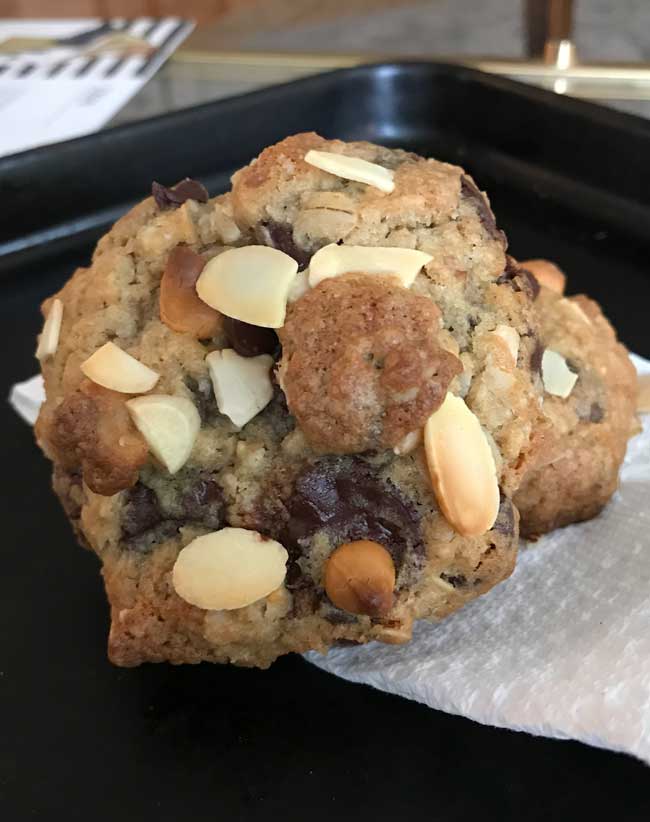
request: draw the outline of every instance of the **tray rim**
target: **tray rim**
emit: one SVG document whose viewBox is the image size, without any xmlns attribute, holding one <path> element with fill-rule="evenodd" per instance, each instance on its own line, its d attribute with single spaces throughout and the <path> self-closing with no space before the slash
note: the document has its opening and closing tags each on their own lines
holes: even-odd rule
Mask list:
<svg viewBox="0 0 650 822">
<path fill-rule="evenodd" d="M 256 103 L 273 98 L 307 94 L 350 82 L 372 83 L 373 79 L 383 76 L 409 77 L 424 81 L 442 77 L 502 92 L 550 112 L 578 116 L 587 128 L 604 128 L 628 135 L 632 139 L 650 143 L 650 120 L 586 101 L 557 94 L 551 91 L 492 74 L 457 63 L 415 59 L 386 62 L 370 62 L 360 65 L 335 69 L 236 95 L 164 113 L 142 120 L 108 127 L 97 132 L 57 143 L 27 150 L 0 159 L 0 196 L 5 186 L 11 194 L 12 176 L 17 175 L 38 177 L 40 169 L 48 170 L 48 166 L 69 164 L 73 158 L 83 156 L 110 144 L 114 152 L 116 144 L 146 142 L 168 129 L 181 130 L 185 125 L 218 115 L 232 116 L 255 107 Z M 126 196 L 93 206 L 90 210 L 71 215 L 0 242 L 0 282 L 39 254 L 43 248 L 66 249 L 76 238 L 93 235 L 113 222 L 142 197 Z"/>
<path fill-rule="evenodd" d="M 96 132 L 5 156 L 0 158 L 0 175 L 29 159 L 36 161 L 51 154 L 68 152 L 77 147 L 103 141 L 108 137 L 118 138 L 124 135 L 145 134 L 167 123 L 181 122 L 192 114 L 254 102 L 275 93 L 284 93 L 288 90 L 302 90 L 321 83 L 347 77 L 359 77 L 408 69 L 421 71 L 432 69 L 443 74 L 455 75 L 460 78 L 477 81 L 561 110 L 573 111 L 612 127 L 625 128 L 634 131 L 638 128 L 641 135 L 650 138 L 650 121 L 642 117 L 582 99 L 559 94 L 545 89 L 458 63 L 418 59 L 383 62 L 369 62 L 358 65 L 333 69 L 255 90 L 159 114 L 145 119 L 103 128 Z"/>
</svg>

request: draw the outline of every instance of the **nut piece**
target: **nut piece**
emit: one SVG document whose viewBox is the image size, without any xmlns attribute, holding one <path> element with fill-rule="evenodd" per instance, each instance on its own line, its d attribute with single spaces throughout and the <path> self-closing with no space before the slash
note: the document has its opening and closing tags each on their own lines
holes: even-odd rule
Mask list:
<svg viewBox="0 0 650 822">
<path fill-rule="evenodd" d="M 516 367 L 517 363 L 520 341 L 518 332 L 511 326 L 503 324 L 498 324 L 494 331 L 494 334 L 501 338 L 505 343 L 512 357 L 514 367 Z"/>
<path fill-rule="evenodd" d="M 230 418 L 235 425 L 241 428 L 261 411 L 272 400 L 273 390 L 270 374 L 274 361 L 272 357 L 266 354 L 253 357 L 241 357 L 232 348 L 211 352 L 206 358 L 219 411 Z"/>
<path fill-rule="evenodd" d="M 388 194 L 393 191 L 395 186 L 392 171 L 374 163 L 355 157 L 329 152 L 309 150 L 304 158 L 305 162 L 315 167 L 339 177 L 373 186 Z"/>
<path fill-rule="evenodd" d="M 97 384 L 114 391 L 131 394 L 144 393 L 152 389 L 159 380 L 160 375 L 137 360 L 112 342 L 107 342 L 86 360 L 81 365 L 81 369 L 85 376 Z"/>
<path fill-rule="evenodd" d="M 225 315 L 260 327 L 279 328 L 284 324 L 288 296 L 298 268 L 298 263 L 284 252 L 266 246 L 253 245 L 230 249 L 215 257 L 207 263 L 196 284 L 197 295 L 208 305 Z"/>
<path fill-rule="evenodd" d="M 324 575 L 324 585 L 327 595 L 335 606 L 351 613 L 366 615 L 373 617 L 383 616 L 391 610 L 393 603 L 393 591 L 395 584 L 395 567 L 390 553 L 381 544 L 367 540 L 360 540 L 341 545 L 330 555 L 326 563 Z"/>
<path fill-rule="evenodd" d="M 564 293 L 566 282 L 566 277 L 559 267 L 547 260 L 541 259 L 532 259 L 521 262 L 520 266 L 532 274 L 541 286 L 561 295 Z"/>
<path fill-rule="evenodd" d="M 393 451 L 397 456 L 405 456 L 415 451 L 422 441 L 422 430 L 416 430 L 408 433 L 394 446 Z"/>
<path fill-rule="evenodd" d="M 559 301 L 559 304 L 568 309 L 573 313 L 575 317 L 588 325 L 592 325 L 592 321 L 580 305 L 575 299 L 568 298 L 564 298 Z"/>
<path fill-rule="evenodd" d="M 546 349 L 543 354 L 541 368 L 542 380 L 545 390 L 549 393 L 562 398 L 567 398 L 570 394 L 578 378 L 577 374 L 570 370 L 566 363 L 565 358 L 557 352 L 550 349 Z"/>
<path fill-rule="evenodd" d="M 212 610 L 231 610 L 244 607 L 265 597 L 281 586 L 285 578 L 288 555 L 284 547 L 276 541 L 266 538 L 257 532 L 239 528 L 225 528 L 196 538 L 181 550 L 173 568 L 172 580 L 175 591 L 182 599 L 200 608 Z"/>
<path fill-rule="evenodd" d="M 57 350 L 62 319 L 63 311 L 63 302 L 58 298 L 53 300 L 46 318 L 43 327 L 38 343 L 35 357 L 41 361 L 55 354 Z"/>
<path fill-rule="evenodd" d="M 82 470 L 84 483 L 96 494 L 111 496 L 131 486 L 137 481 L 140 469 L 148 457 L 148 448 L 141 434 L 134 428 L 127 409 L 124 395 L 104 388 L 88 380 L 83 380 L 78 390 L 67 395 L 62 403 L 52 408 L 46 406 L 37 423 L 37 435 L 48 440 L 55 452 L 57 459 L 66 470 L 73 472 Z"/>
<path fill-rule="evenodd" d="M 202 301 L 196 293 L 196 283 L 205 265 L 205 258 L 184 246 L 177 246 L 170 253 L 160 285 L 160 316 L 163 323 L 176 332 L 187 333 L 198 339 L 207 339 L 212 337 L 218 332 L 220 325 L 220 314 Z"/>
<path fill-rule="evenodd" d="M 159 394 L 154 394 L 129 400 L 126 404 L 132 419 L 148 444 L 152 453 L 172 474 L 176 473 L 187 461 L 194 445 L 201 423 L 199 414 L 193 403 L 188 398 Z"/>
<path fill-rule="evenodd" d="M 491 449 L 479 421 L 462 399 L 447 392 L 445 400 L 439 409 L 430 416 L 424 429 L 424 443 L 427 462 L 437 501 L 446 519 L 457 532 L 464 536 L 477 536 L 491 529 L 497 517 L 500 499 L 494 459 Z"/>
<path fill-rule="evenodd" d="M 405 288 L 409 288 L 412 284 L 421 268 L 433 259 L 431 255 L 416 250 L 399 247 L 367 247 L 332 243 L 322 248 L 313 255 L 309 267 L 309 282 L 312 288 L 325 279 L 352 272 L 362 272 L 370 274 L 394 274 Z"/>
</svg>

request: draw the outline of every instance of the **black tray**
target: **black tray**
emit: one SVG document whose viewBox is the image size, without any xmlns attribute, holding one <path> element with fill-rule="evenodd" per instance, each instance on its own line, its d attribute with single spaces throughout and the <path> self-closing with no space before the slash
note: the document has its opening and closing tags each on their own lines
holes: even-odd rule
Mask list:
<svg viewBox="0 0 650 822">
<path fill-rule="evenodd" d="M 78 548 L 49 488 L 49 467 L 33 445 L 30 430 L 2 403 L 4 469 L 0 481 L 4 515 L 0 653 L 0 812 L 2 819 L 179 820 L 379 820 L 400 818 L 525 820 L 650 819 L 649 771 L 633 759 L 574 743 L 553 741 L 486 727 L 331 677 L 295 656 L 282 659 L 266 672 L 203 665 L 196 667 L 145 666 L 134 670 L 113 669 L 106 659 L 107 612 L 95 557 Z M 40 326 L 37 304 L 89 257 L 93 243 L 115 217 L 148 192 L 152 178 L 169 184 L 186 175 L 202 179 L 214 194 L 227 186 L 230 173 L 266 145 L 296 131 L 315 129 L 327 137 L 362 138 L 405 147 L 463 164 L 489 193 L 515 256 L 550 256 L 570 272 L 570 291 L 586 290 L 603 303 L 629 347 L 649 356 L 650 254 L 650 125 L 641 120 L 458 67 L 415 63 L 372 66 L 340 71 L 0 160 L 0 372 L 4 388 L 36 371 L 33 340 Z"/>
</svg>

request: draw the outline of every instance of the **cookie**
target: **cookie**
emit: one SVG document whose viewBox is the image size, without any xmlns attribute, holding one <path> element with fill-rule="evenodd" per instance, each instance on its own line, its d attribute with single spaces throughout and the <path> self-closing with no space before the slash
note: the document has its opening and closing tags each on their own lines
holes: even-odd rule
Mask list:
<svg viewBox="0 0 650 822">
<path fill-rule="evenodd" d="M 88 268 L 78 270 L 60 292 L 43 305 L 46 322 L 39 349 L 47 396 L 36 427 L 37 439 L 54 464 L 54 486 L 78 536 L 100 556 L 111 612 L 109 655 L 115 663 L 216 661 L 265 667 L 286 651 L 325 650 L 336 642 L 408 642 L 415 619 L 441 619 L 507 577 L 515 564 L 519 517 L 511 497 L 538 455 L 543 424 L 541 377 L 534 364 L 540 338 L 535 302 L 538 282 L 511 260 L 486 198 L 462 169 L 395 149 L 304 134 L 285 139 L 234 175 L 231 193 L 209 200 L 193 180 L 169 189 L 159 185 L 99 242 Z"/>
<path fill-rule="evenodd" d="M 564 297 L 565 275 L 552 263 L 540 259 L 522 263 L 543 285 L 535 304 L 540 323 L 540 346 L 535 358 L 545 386 L 544 410 L 548 423 L 545 448 L 539 452 L 539 462 L 530 468 L 514 498 L 521 515 L 521 532 L 524 537 L 535 538 L 555 528 L 590 518 L 599 513 L 616 490 L 619 472 L 629 437 L 639 430 L 635 412 L 637 388 L 636 373 L 625 347 L 617 340 L 615 332 L 596 302 L 583 295 Z"/>
</svg>

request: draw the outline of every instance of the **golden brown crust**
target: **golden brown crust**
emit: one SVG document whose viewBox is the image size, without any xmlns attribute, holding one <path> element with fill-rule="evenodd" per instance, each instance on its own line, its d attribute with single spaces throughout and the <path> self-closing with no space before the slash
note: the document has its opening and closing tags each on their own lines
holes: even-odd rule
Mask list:
<svg viewBox="0 0 650 822">
<path fill-rule="evenodd" d="M 280 336 L 283 347 L 283 384 L 289 407 L 311 445 L 316 449 L 333 453 L 358 453 L 372 449 L 393 447 L 407 434 L 422 427 L 429 416 L 441 404 L 451 379 L 462 370 L 458 358 L 441 348 L 438 338 L 440 312 L 431 300 L 414 294 L 395 284 L 391 279 L 359 274 L 326 280 L 296 303 L 290 310 Z"/>
<path fill-rule="evenodd" d="M 222 315 L 199 298 L 196 292 L 196 283 L 205 265 L 205 258 L 183 245 L 178 245 L 171 251 L 161 280 L 159 301 L 160 319 L 172 330 L 182 333 L 188 333 L 197 339 L 211 339 L 222 329 Z"/>
<path fill-rule="evenodd" d="M 635 412 L 637 389 L 636 373 L 625 347 L 617 341 L 615 332 L 596 302 L 583 295 L 566 298 L 543 287 L 537 305 L 541 326 L 541 339 L 544 346 L 560 353 L 579 375 L 574 389 L 567 399 L 545 394 L 544 408 L 550 427 L 543 447 L 525 477 L 514 499 L 521 512 L 521 531 L 523 536 L 535 538 L 555 528 L 593 517 L 602 509 L 617 488 L 619 469 L 625 454 L 628 439 L 636 430 Z"/>
<path fill-rule="evenodd" d="M 68 470 L 80 470 L 88 487 L 95 492 L 104 495 L 112 495 L 133 485 L 137 480 L 140 467 L 146 462 L 148 455 L 147 445 L 132 424 L 125 403 L 128 396 L 108 390 L 86 380 L 55 409 L 46 423 L 44 417 L 42 424 L 48 426 L 47 438 L 61 464 Z"/>
<path fill-rule="evenodd" d="M 55 462 L 55 484 L 73 523 L 101 559 L 112 613 L 110 656 L 118 664 L 168 660 L 175 663 L 206 660 L 265 666 L 282 653 L 326 648 L 337 641 L 406 640 L 415 619 L 441 619 L 510 574 L 517 549 L 517 515 L 508 499 L 537 428 L 539 380 L 529 367 L 537 334 L 531 298 L 512 277 L 504 277 L 504 241 L 485 198 L 460 168 L 366 143 L 343 144 L 308 135 L 284 141 L 235 177 L 235 194 L 202 203 L 189 201 L 177 208 L 158 208 L 150 198 L 127 215 L 100 241 L 89 268 L 79 270 L 58 295 L 65 307 L 57 354 L 43 362 L 47 399 L 39 429 L 43 445 Z M 420 450 L 398 456 L 385 447 L 354 457 L 315 454 L 277 389 L 269 405 L 240 431 L 217 408 L 206 363 L 206 353 L 234 344 L 226 327 L 209 340 L 160 322 L 160 283 L 171 253 L 178 245 L 207 260 L 228 246 L 264 242 L 288 253 L 305 266 L 315 249 L 340 239 L 352 245 L 414 247 L 432 256 L 411 287 L 391 301 L 375 279 L 367 305 L 351 302 L 346 322 L 329 306 L 332 345 L 340 345 L 350 373 L 332 381 L 336 392 L 350 394 L 354 414 L 362 387 L 376 407 L 361 410 L 361 434 L 390 442 L 428 415 L 433 403 L 422 385 L 425 372 L 443 358 L 441 373 L 479 418 L 494 448 L 504 497 L 500 515 L 491 532 L 469 539 L 456 534 L 438 510 Z M 108 497 L 100 494 L 123 486 L 134 478 L 112 449 L 121 436 L 114 430 L 120 415 L 106 403 L 108 437 L 84 389 L 80 363 L 109 340 L 161 375 L 155 391 L 189 399 L 203 420 L 189 461 L 173 476 L 149 456 L 134 486 Z M 234 611 L 206 611 L 189 605 L 175 592 L 170 575 L 180 551 L 194 538 L 226 526 L 258 529 L 284 544 L 291 555 L 286 583 L 263 600 Z M 344 541 L 373 538 L 392 550 L 397 579 L 391 611 L 379 619 L 341 612 L 323 591 L 323 570 L 329 555 Z M 315 169 L 301 159 L 309 147 L 342 152 L 381 164 L 394 172 L 395 190 L 389 194 Z M 349 338 L 366 336 L 384 369 L 372 369 Z M 520 340 L 518 360 L 494 331 L 506 324 Z M 300 344 L 317 316 L 309 311 L 308 325 L 297 333 Z M 321 287 L 338 291 L 344 280 Z M 64 407 L 58 433 L 53 421 Z"/>
<path fill-rule="evenodd" d="M 256 230 L 265 223 L 279 223 L 292 227 L 295 243 L 312 250 L 321 245 L 344 238 L 347 243 L 369 245 L 411 244 L 414 238 L 407 235 L 413 230 L 446 222 L 456 216 L 461 190 L 461 168 L 421 157 L 401 150 L 389 149 L 366 142 L 345 142 L 338 140 L 327 140 L 313 133 L 293 135 L 264 150 L 256 160 L 233 176 L 232 200 L 234 212 L 240 225 Z M 373 187 L 349 181 L 318 169 L 305 162 L 304 156 L 310 149 L 358 157 L 394 170 L 394 191 L 389 195 Z M 485 213 L 490 210 L 484 202 Z"/>
</svg>

